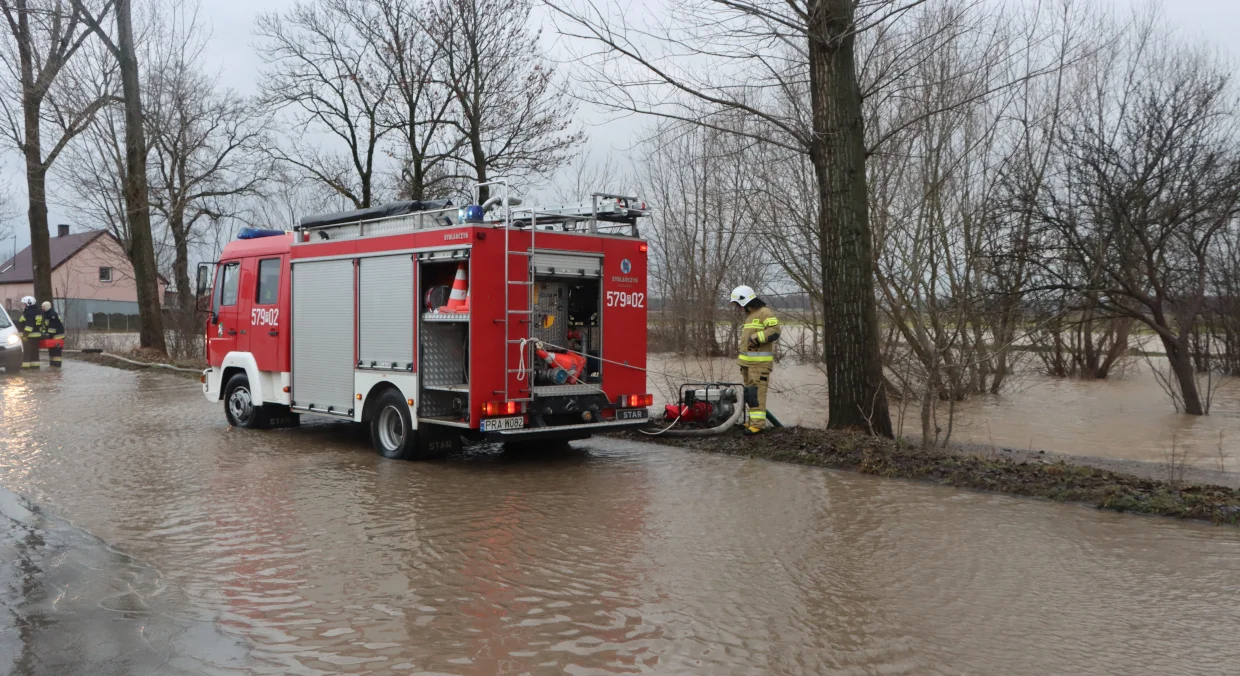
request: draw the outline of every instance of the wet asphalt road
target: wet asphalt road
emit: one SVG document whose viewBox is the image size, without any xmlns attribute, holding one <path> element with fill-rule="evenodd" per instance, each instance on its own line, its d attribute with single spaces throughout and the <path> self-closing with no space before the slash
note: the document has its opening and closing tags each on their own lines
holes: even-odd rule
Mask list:
<svg viewBox="0 0 1240 676">
<path fill-rule="evenodd" d="M 173 599 L 179 592 L 167 586 L 158 572 L 9 491 L 0 488 L 0 602 L 5 617 L 0 621 L 0 674 L 132 674 L 189 675 L 244 666 L 248 649 L 246 642 L 225 635 L 210 617 L 184 614 L 184 599 Z"/>
<path fill-rule="evenodd" d="M 73 362 L 63 371 L 0 379 L 0 579 L 0 675 L 247 674 L 1235 674 L 1240 663 L 1240 531 L 927 486 L 605 439 L 578 442 L 570 449 L 516 452 L 483 446 L 437 463 L 405 463 L 378 459 L 346 424 L 310 423 L 297 430 L 250 432 L 228 429 L 219 406 L 204 401 L 193 381 Z"/>
</svg>

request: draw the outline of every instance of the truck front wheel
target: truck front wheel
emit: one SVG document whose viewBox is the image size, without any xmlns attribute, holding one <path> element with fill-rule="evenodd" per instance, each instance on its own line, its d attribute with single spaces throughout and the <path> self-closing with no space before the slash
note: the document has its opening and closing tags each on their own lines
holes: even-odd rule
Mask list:
<svg viewBox="0 0 1240 676">
<path fill-rule="evenodd" d="M 376 402 L 375 411 L 370 423 L 370 430 L 372 442 L 376 450 L 384 457 L 394 459 L 410 460 L 418 457 L 417 434 L 412 425 L 412 415 L 407 402 L 400 392 L 390 389 L 381 394 Z"/>
<path fill-rule="evenodd" d="M 254 405 L 251 388 L 246 375 L 238 374 L 231 377 L 226 384 L 224 396 L 225 413 L 229 423 L 235 427 L 251 429 L 263 428 L 264 414 L 262 407 Z"/>
</svg>

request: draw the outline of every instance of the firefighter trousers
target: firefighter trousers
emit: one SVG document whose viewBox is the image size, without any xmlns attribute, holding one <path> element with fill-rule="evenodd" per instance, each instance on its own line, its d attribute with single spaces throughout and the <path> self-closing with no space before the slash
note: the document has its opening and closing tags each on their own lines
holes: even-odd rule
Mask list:
<svg viewBox="0 0 1240 676">
<path fill-rule="evenodd" d="M 48 347 L 49 362 L 51 367 L 60 368 L 63 364 L 63 340 L 53 340 Z"/>
<path fill-rule="evenodd" d="M 23 345 L 24 354 L 23 359 L 22 368 L 40 368 L 40 357 L 39 338 L 25 338 Z"/>
<path fill-rule="evenodd" d="M 766 427 L 766 403 L 769 380 L 772 369 L 770 362 L 765 364 L 753 365 L 741 367 L 743 384 L 747 387 L 756 387 L 757 395 L 757 407 L 749 407 L 749 425 L 760 429 Z"/>
</svg>

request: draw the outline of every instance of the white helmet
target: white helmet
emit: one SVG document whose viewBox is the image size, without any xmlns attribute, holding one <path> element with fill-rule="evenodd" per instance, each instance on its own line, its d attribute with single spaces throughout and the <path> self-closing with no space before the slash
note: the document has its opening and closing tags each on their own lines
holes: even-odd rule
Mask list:
<svg viewBox="0 0 1240 676">
<path fill-rule="evenodd" d="M 34 297 L 30 296 L 26 296 L 21 299 L 22 304 L 25 306 L 31 306 L 35 305 L 37 301 Z"/>
<path fill-rule="evenodd" d="M 42 310 L 47 311 L 51 309 L 53 304 L 49 301 L 44 301 L 41 305 Z"/>
<path fill-rule="evenodd" d="M 752 301 L 757 296 L 751 287 L 745 285 L 741 285 L 732 290 L 730 297 L 731 302 L 736 303 L 742 307 L 744 307 Z"/>
</svg>

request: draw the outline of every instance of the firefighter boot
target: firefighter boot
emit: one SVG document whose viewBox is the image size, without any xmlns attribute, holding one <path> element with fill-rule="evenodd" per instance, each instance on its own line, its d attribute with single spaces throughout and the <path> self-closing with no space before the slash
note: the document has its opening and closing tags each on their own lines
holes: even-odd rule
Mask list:
<svg viewBox="0 0 1240 676">
<path fill-rule="evenodd" d="M 63 342 L 58 341 L 56 344 L 48 349 L 50 366 L 56 368 L 62 367 Z"/>
</svg>

